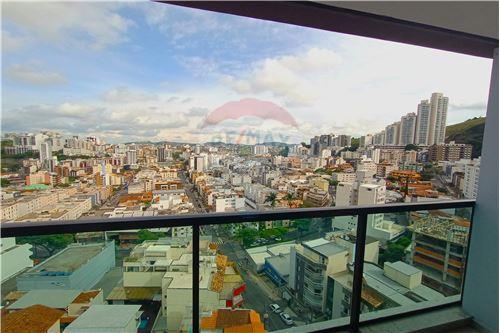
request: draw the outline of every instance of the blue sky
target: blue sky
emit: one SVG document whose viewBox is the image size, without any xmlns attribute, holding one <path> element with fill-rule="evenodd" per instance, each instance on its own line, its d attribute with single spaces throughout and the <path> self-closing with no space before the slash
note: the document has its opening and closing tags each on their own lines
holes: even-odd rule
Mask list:
<svg viewBox="0 0 500 333">
<path fill-rule="evenodd" d="M 171 140 L 200 142 L 226 138 L 227 134 L 245 137 L 249 132 L 297 143 L 315 134 L 332 133 L 358 135 L 379 131 L 408 112 L 415 112 L 419 101 L 430 97 L 431 92 L 439 91 L 450 97 L 449 124 L 485 114 L 491 60 L 281 24 L 149 2 L 95 2 L 71 4 L 56 1 L 52 3 L 4 3 L 2 10 L 2 131 L 34 131 L 52 129 L 66 134 L 99 135 L 109 142 L 140 140 Z M 246 98 L 254 98 L 273 102 L 287 110 L 300 126 L 292 128 L 276 121 L 247 117 L 237 120 L 228 120 L 208 129 L 199 127 L 207 114 L 227 102 Z"/>
</svg>

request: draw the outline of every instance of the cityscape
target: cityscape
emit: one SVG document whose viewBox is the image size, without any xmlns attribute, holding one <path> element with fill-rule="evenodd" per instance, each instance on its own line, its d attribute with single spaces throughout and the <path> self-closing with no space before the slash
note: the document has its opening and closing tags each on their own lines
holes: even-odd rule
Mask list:
<svg viewBox="0 0 500 333">
<path fill-rule="evenodd" d="M 371 35 L 339 33 L 320 27 L 258 18 L 258 9 L 247 17 L 197 8 L 214 4 L 143 2 L 43 2 L 37 3 L 9 2 L 2 5 L 2 104 L 0 146 L 0 219 L 1 333 L 193 333 L 246 333 L 322 331 L 342 327 L 357 333 L 360 323 L 453 304 L 461 306 L 471 247 L 472 214 L 476 223 L 480 173 L 489 178 L 492 163 L 487 148 L 481 160 L 492 59 L 476 55 L 487 50 L 483 37 L 469 54 L 461 48 L 460 38 L 474 41 L 474 35 L 461 32 L 457 38 L 430 48 L 415 31 L 414 43 L 398 42 L 406 33 L 397 32 L 397 38 L 365 38 Z M 356 11 L 324 10 L 328 5 L 270 1 L 270 6 L 295 6 L 294 21 L 302 15 L 296 8 L 311 6 L 312 12 L 350 16 L 346 22 L 357 18 Z M 425 31 L 430 28 L 420 23 L 410 28 Z M 378 18 L 363 14 L 375 27 Z M 447 37 L 450 31 L 440 28 L 438 32 Z"/>
<path fill-rule="evenodd" d="M 408 113 L 379 132 L 356 137 L 344 134 L 321 134 L 299 144 L 272 142 L 249 145 L 218 142 L 199 144 L 164 142 L 139 142 L 109 144 L 96 137 L 64 136 L 54 131 L 31 133 L 4 133 L 2 139 L 2 223 L 159 216 L 165 215 L 362 205 L 476 198 L 481 156 L 474 157 L 472 144 L 445 142 L 448 97 L 441 93 L 433 93 L 430 98 L 417 104 L 417 113 Z M 7 313 L 4 325 L 20 328 L 19 318 L 29 318 L 31 313 L 44 313 L 61 332 L 78 332 L 87 327 L 106 327 L 108 314 L 121 317 L 114 324 L 124 332 L 188 332 L 192 319 L 189 303 L 192 283 L 192 227 L 165 227 L 156 229 L 98 232 L 2 239 L 2 300 Z M 201 227 L 200 252 L 200 327 L 206 331 L 250 329 L 254 332 L 271 331 L 349 316 L 357 216 L 331 217 L 215 225 Z M 425 302 L 436 302 L 460 294 L 466 256 L 471 211 L 467 209 L 391 214 L 375 214 L 368 217 L 364 272 L 365 285 L 362 294 L 362 313 Z"/>
</svg>

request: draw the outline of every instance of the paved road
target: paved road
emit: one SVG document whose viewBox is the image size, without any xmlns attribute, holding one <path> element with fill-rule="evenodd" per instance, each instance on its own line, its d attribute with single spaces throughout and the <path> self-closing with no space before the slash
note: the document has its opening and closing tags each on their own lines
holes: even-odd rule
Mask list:
<svg viewBox="0 0 500 333">
<path fill-rule="evenodd" d="M 228 256 L 230 260 L 236 262 L 239 268 L 246 285 L 246 290 L 244 293 L 244 307 L 256 310 L 263 317 L 265 313 L 268 313 L 269 317 L 265 324 L 266 329 L 270 331 L 287 328 L 288 326 L 282 322 L 281 318 L 276 314 L 271 312 L 268 307 L 271 304 L 276 303 L 285 309 L 285 302 L 280 299 L 275 295 L 271 294 L 267 289 L 263 287 L 264 283 L 258 276 L 253 273 L 245 263 L 247 258 L 246 252 L 243 249 L 238 243 L 232 242 L 226 242 L 220 246 L 220 252 Z"/>
<path fill-rule="evenodd" d="M 193 204 L 197 213 L 206 213 L 207 211 L 202 201 L 193 184 L 188 180 L 184 171 L 181 171 L 179 174 L 181 180 L 182 180 L 184 187 L 186 193 L 189 199 Z"/>
</svg>

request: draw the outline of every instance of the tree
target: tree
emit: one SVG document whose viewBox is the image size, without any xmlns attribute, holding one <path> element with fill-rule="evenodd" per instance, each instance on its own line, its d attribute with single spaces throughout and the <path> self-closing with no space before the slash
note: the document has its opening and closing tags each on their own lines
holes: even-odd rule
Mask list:
<svg viewBox="0 0 500 333">
<path fill-rule="evenodd" d="M 432 164 L 425 164 L 423 167 L 422 171 L 420 173 L 423 181 L 428 181 L 434 178 L 435 174 L 435 171 Z"/>
<path fill-rule="evenodd" d="M 10 185 L 10 181 L 6 179 L 2 178 L 1 180 L 0 178 L 0 187 L 6 187 Z"/>
<path fill-rule="evenodd" d="M 276 203 L 276 193 L 272 192 L 266 197 L 266 198 L 264 202 L 269 202 L 272 207 L 275 207 Z"/>
<path fill-rule="evenodd" d="M 304 147 L 309 149 L 310 148 L 312 147 L 304 142 L 301 142 L 301 145 Z"/>
<path fill-rule="evenodd" d="M 404 149 L 406 150 L 404 151 L 412 151 L 410 150 L 416 151 L 420 150 L 420 147 L 414 144 L 407 144 Z"/>
<path fill-rule="evenodd" d="M 151 232 L 150 230 L 144 229 L 142 229 L 138 231 L 138 238 L 140 242 L 143 242 L 147 240 L 156 240 L 160 238 L 161 237 L 165 237 L 165 234 L 162 232 Z"/>
<path fill-rule="evenodd" d="M 48 253 L 50 257 L 57 251 L 66 248 L 70 244 L 75 243 L 74 234 L 60 234 L 58 235 L 53 235 L 31 236 L 19 237 L 15 239 L 20 244 L 25 244 L 25 243 L 33 245 L 36 252 L 36 247 L 43 247 Z"/>
<path fill-rule="evenodd" d="M 381 265 L 385 261 L 392 262 L 400 261 L 404 260 L 405 254 L 405 250 L 411 243 L 411 239 L 405 236 L 400 238 L 394 242 L 390 242 L 387 244 L 387 248 L 382 254 L 380 258 Z"/>
<path fill-rule="evenodd" d="M 353 138 L 352 137 L 350 146 L 351 150 L 350 148 L 351 151 L 355 151 L 359 148 L 360 142 L 360 138 Z"/>
<path fill-rule="evenodd" d="M 337 186 L 339 182 L 336 180 L 331 180 L 330 178 L 329 183 L 330 185 L 334 187 L 335 187 Z"/>
<path fill-rule="evenodd" d="M 251 245 L 257 237 L 258 237 L 259 233 L 256 229 L 252 228 L 244 227 L 240 229 L 236 233 L 235 237 L 240 240 L 243 244 L 244 247 L 247 247 Z"/>
<path fill-rule="evenodd" d="M 279 155 L 285 157 L 287 157 L 289 153 L 289 148 L 288 146 L 284 146 L 286 147 L 282 147 L 284 148 L 280 150 Z"/>
<path fill-rule="evenodd" d="M 292 201 L 295 200 L 295 197 L 293 193 L 287 193 L 284 198 L 284 199 L 288 201 L 288 205 L 291 209 L 292 205 Z"/>
</svg>

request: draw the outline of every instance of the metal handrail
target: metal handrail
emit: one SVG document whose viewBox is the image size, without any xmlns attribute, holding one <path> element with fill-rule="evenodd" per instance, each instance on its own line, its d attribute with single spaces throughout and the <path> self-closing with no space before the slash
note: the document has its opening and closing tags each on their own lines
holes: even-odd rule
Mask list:
<svg viewBox="0 0 500 333">
<path fill-rule="evenodd" d="M 112 218 L 90 219 L 80 220 L 20 222 L 1 222 L 1 237 L 10 237 L 32 235 L 41 235 L 82 232 L 97 231 L 106 231 L 168 227 L 194 226 L 278 220 L 342 216 L 383 213 L 392 213 L 409 211 L 473 207 L 475 200 L 448 200 L 442 201 L 411 203 L 399 203 L 380 205 L 372 205 L 337 207 L 306 208 L 263 211 L 220 213 L 211 213 L 141 217 Z"/>
<path fill-rule="evenodd" d="M 415 203 L 400 203 L 381 205 L 377 205 L 292 209 L 250 212 L 218 213 L 211 213 L 188 215 L 97 219 L 64 221 L 24 222 L 1 222 L 1 238 L 10 237 L 84 232 L 93 231 L 106 231 L 153 228 L 189 226 L 193 228 L 192 238 L 193 250 L 193 263 L 199 262 L 200 258 L 199 242 L 200 238 L 200 226 L 211 225 L 279 220 L 344 216 L 357 216 L 356 247 L 353 275 L 353 284 L 350 314 L 350 322 L 347 328 L 352 332 L 358 332 L 360 324 L 361 295 L 364 254 L 366 239 L 367 219 L 369 214 L 407 212 L 411 211 L 465 208 L 474 208 L 475 200 L 449 200 Z M 200 313 L 199 304 L 199 279 L 192 279 L 193 332 L 198 332 L 200 327 L 199 318 Z M 193 264 L 193 276 L 199 275 L 199 265 Z M 327 328 L 315 332 L 330 332 L 332 328 Z M 304 331 L 308 331 L 307 326 L 303 326 Z"/>
</svg>

